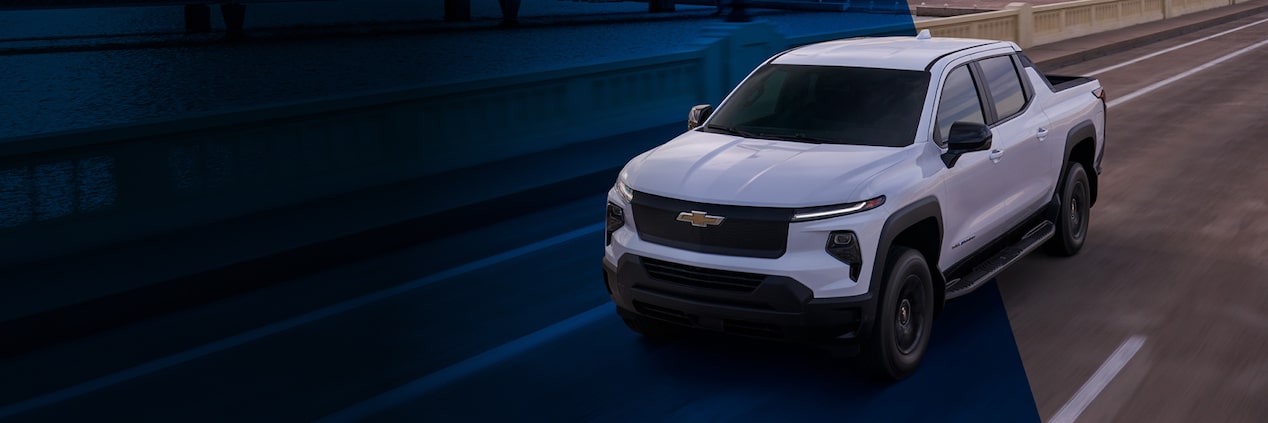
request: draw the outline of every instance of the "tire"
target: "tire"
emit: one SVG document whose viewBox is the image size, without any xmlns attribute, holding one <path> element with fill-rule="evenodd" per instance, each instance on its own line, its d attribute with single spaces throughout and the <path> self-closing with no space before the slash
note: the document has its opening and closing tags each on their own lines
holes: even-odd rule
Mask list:
<svg viewBox="0 0 1268 423">
<path fill-rule="evenodd" d="M 1060 194 L 1061 204 L 1056 221 L 1056 233 L 1046 246 L 1049 253 L 1053 255 L 1065 257 L 1072 256 L 1078 253 L 1085 242 L 1090 222 L 1090 183 L 1085 168 L 1079 162 L 1071 162 L 1068 167 L 1061 184 L 1061 190 Z"/>
<path fill-rule="evenodd" d="M 891 259 L 887 266 L 885 283 L 879 302 L 873 333 L 864 347 L 865 355 L 862 363 L 868 373 L 881 380 L 898 381 L 912 374 L 922 361 L 928 346 L 934 311 L 934 299 L 932 277 L 926 260 L 918 251 L 904 247 L 894 247 L 890 252 Z"/>
<path fill-rule="evenodd" d="M 631 330 L 641 335 L 648 340 L 661 342 L 674 340 L 682 336 L 684 330 L 667 323 L 664 323 L 643 317 L 624 317 L 623 315 L 622 320 Z"/>
</svg>

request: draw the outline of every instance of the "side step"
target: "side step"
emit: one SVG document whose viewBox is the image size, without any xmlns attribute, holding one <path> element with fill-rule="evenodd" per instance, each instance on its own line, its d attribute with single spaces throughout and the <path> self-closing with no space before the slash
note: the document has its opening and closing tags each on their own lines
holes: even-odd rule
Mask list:
<svg viewBox="0 0 1268 423">
<path fill-rule="evenodd" d="M 1016 243 L 1005 248 L 991 258 L 980 264 L 963 277 L 948 282 L 945 289 L 945 298 L 949 300 L 970 293 L 993 278 L 999 273 L 1040 246 L 1055 235 L 1055 224 L 1050 221 L 1044 221 L 1032 229 Z"/>
</svg>

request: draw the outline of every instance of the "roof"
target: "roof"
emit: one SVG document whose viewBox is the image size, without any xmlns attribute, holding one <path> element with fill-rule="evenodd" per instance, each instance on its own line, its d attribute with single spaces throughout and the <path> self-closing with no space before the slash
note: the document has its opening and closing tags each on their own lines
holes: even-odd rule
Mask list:
<svg viewBox="0 0 1268 423">
<path fill-rule="evenodd" d="M 789 51 L 775 59 L 772 63 L 787 64 L 848 66 L 916 70 L 924 70 L 931 62 L 948 53 L 980 46 L 1005 47 L 1009 43 L 979 39 L 941 38 L 918 39 L 910 36 L 902 37 L 857 38 L 823 42 L 805 46 Z"/>
</svg>

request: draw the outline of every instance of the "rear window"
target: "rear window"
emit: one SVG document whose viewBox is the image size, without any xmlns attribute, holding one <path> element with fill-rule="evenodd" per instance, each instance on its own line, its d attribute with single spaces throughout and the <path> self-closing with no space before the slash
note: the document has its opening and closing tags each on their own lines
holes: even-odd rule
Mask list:
<svg viewBox="0 0 1268 423">
<path fill-rule="evenodd" d="M 999 56 L 979 61 L 980 67 L 985 77 L 987 85 L 995 102 L 995 107 L 999 120 L 1004 120 L 1020 112 L 1024 107 L 1027 100 L 1018 74 L 1010 56 Z"/>
<path fill-rule="evenodd" d="M 703 131 L 734 134 L 754 138 L 777 139 L 805 142 L 902 147 L 913 143 L 930 77 L 928 72 L 869 68 L 799 65 L 768 65 L 759 69 L 737 89 L 730 99 L 714 113 Z"/>
</svg>

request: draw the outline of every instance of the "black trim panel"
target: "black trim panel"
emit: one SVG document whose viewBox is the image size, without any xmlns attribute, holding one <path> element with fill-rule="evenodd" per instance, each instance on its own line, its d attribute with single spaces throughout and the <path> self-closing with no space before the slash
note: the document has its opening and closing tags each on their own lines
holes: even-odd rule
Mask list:
<svg viewBox="0 0 1268 423">
<path fill-rule="evenodd" d="M 1062 164 L 1062 167 L 1057 175 L 1058 181 L 1063 181 L 1065 169 L 1069 162 L 1072 151 L 1077 145 L 1081 141 L 1085 139 L 1091 139 L 1094 144 L 1097 142 L 1095 124 L 1090 120 L 1085 120 L 1073 126 L 1067 135 Z M 1095 205 L 1096 199 L 1099 169 L 1090 169 L 1089 178 L 1092 185 L 1091 190 L 1092 197 L 1089 206 Z M 1099 167 L 1099 157 L 1100 153 L 1094 151 L 1093 164 L 1094 168 Z M 1058 192 L 1064 189 L 1059 183 L 1058 188 Z M 1105 145 L 1102 143 L 1101 148 Z"/>
<path fill-rule="evenodd" d="M 1091 139 L 1095 144 L 1096 140 L 1096 131 L 1094 123 L 1088 119 L 1073 126 L 1067 134 L 1062 165 L 1069 163 L 1072 150 L 1076 147 L 1078 142 L 1087 139 Z M 1065 168 L 1059 170 L 1058 181 L 1064 176 Z"/>
<path fill-rule="evenodd" d="M 878 300 L 884 290 L 878 286 L 884 284 L 885 268 L 888 258 L 888 253 L 895 238 L 903 231 L 921 221 L 931 217 L 936 220 L 938 228 L 938 248 L 941 249 L 944 230 L 940 205 L 934 197 L 927 197 L 916 201 L 896 211 L 889 216 L 883 226 L 877 246 L 877 253 L 871 262 L 872 270 L 868 289 L 870 293 L 874 293 Z M 938 271 L 937 258 L 925 257 L 932 267 L 931 273 Z"/>
<path fill-rule="evenodd" d="M 648 272 L 642 257 L 626 253 L 615 267 L 604 259 L 605 281 L 620 315 L 627 317 L 647 318 L 681 326 L 755 338 L 829 345 L 855 344 L 869 333 L 875 313 L 875 301 L 872 295 L 832 298 L 815 298 L 809 288 L 788 276 L 761 275 L 761 283 L 751 292 L 698 286 L 660 279 Z M 691 266 L 702 273 L 711 270 Z M 728 271 L 712 270 L 716 272 L 733 273 Z"/>
</svg>

